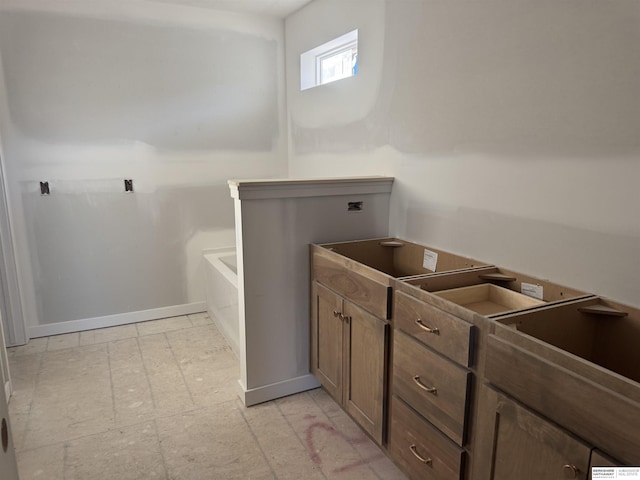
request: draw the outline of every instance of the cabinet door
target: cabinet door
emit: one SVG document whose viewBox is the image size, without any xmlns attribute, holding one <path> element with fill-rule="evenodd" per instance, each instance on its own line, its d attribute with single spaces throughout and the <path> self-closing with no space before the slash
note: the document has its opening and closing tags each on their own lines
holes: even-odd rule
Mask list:
<svg viewBox="0 0 640 480">
<path fill-rule="evenodd" d="M 496 427 L 494 443 L 494 451 L 493 480 L 548 480 L 570 478 L 586 480 L 589 466 L 590 448 L 566 432 L 507 398 L 499 395 L 495 412 Z"/>
<path fill-rule="evenodd" d="M 345 397 L 344 406 L 348 413 L 381 445 L 383 436 L 386 391 L 385 390 L 387 341 L 386 340 L 388 326 L 386 322 L 375 317 L 349 302 L 345 300 L 344 304 L 345 318 Z"/>
<path fill-rule="evenodd" d="M 312 372 L 328 392 L 338 403 L 342 403 L 343 387 L 343 330 L 342 299 L 331 291 L 314 282 L 312 292 L 312 316 L 311 335 L 312 339 L 311 352 Z"/>
</svg>

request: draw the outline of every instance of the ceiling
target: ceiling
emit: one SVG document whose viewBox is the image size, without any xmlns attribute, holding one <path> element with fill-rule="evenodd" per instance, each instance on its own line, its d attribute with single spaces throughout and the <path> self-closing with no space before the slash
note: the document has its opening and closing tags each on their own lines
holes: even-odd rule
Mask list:
<svg viewBox="0 0 640 480">
<path fill-rule="evenodd" d="M 183 5 L 204 8 L 218 9 L 272 16 L 284 18 L 308 3 L 312 0 L 151 0 L 156 2 Z"/>
</svg>

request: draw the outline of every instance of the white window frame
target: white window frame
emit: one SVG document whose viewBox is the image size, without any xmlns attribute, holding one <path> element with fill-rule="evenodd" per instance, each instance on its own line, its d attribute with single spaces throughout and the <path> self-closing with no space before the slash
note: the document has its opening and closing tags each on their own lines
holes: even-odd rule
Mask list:
<svg viewBox="0 0 640 480">
<path fill-rule="evenodd" d="M 337 79 L 333 80 L 325 81 L 322 76 L 322 62 L 325 60 L 349 51 L 351 51 L 358 46 L 357 40 L 338 47 L 330 51 L 321 54 L 316 56 L 316 84 L 320 85 L 334 81 L 351 76 L 353 76 L 353 74 L 346 75 Z"/>
<path fill-rule="evenodd" d="M 300 89 L 304 90 L 335 81 L 351 77 L 353 74 L 348 75 L 340 78 L 325 82 L 321 77 L 321 64 L 323 60 L 358 47 L 358 29 L 354 30 L 301 54 L 301 62 L 300 66 L 301 74 L 301 80 Z"/>
</svg>

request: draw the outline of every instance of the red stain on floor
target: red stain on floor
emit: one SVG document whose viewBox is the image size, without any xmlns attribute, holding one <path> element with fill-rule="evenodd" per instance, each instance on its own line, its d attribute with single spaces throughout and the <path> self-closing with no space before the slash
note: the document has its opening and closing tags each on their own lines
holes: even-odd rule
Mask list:
<svg viewBox="0 0 640 480">
<path fill-rule="evenodd" d="M 318 465 L 322 465 L 322 460 L 319 451 L 315 448 L 314 434 L 318 429 L 329 433 L 345 441 L 350 444 L 361 444 L 368 440 L 364 435 L 354 438 L 349 438 L 343 433 L 338 431 L 331 425 L 325 422 L 313 422 L 305 429 L 305 443 L 313 462 Z M 333 473 L 343 473 L 366 464 L 369 462 L 383 457 L 381 452 L 369 458 L 356 461 L 333 470 Z M 312 415 L 306 415 L 304 419 L 315 419 L 316 417 Z"/>
</svg>

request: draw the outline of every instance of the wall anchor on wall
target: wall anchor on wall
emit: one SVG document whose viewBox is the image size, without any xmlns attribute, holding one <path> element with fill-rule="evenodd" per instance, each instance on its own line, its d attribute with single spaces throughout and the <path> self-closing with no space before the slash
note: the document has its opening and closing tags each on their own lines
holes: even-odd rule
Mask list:
<svg viewBox="0 0 640 480">
<path fill-rule="evenodd" d="M 126 179 L 125 178 L 124 183 L 125 192 L 132 193 L 133 193 L 134 189 L 133 188 L 133 180 L 131 179 Z"/>
<path fill-rule="evenodd" d="M 40 191 L 41 195 L 49 195 L 50 193 L 49 182 L 45 182 L 40 182 Z"/>
</svg>

